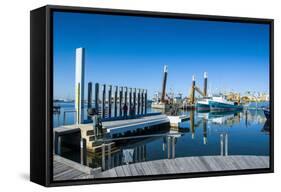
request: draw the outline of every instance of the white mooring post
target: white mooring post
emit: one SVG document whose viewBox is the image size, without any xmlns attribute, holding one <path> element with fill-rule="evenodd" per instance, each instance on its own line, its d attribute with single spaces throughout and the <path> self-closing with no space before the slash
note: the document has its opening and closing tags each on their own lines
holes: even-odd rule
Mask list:
<svg viewBox="0 0 281 192">
<path fill-rule="evenodd" d="M 61 155 L 61 136 L 58 136 L 57 140 L 58 138 L 57 143 L 57 154 L 60 155 Z"/>
<path fill-rule="evenodd" d="M 223 142 L 224 137 L 223 134 L 220 134 L 220 146 L 221 154 L 219 155 L 223 156 L 223 148 L 224 140 Z"/>
<path fill-rule="evenodd" d="M 80 142 L 80 163 L 83 165 L 87 165 L 87 152 L 86 143 L 86 139 L 81 137 Z"/>
<path fill-rule="evenodd" d="M 228 156 L 228 135 L 226 132 L 225 137 L 225 156 Z"/>
<path fill-rule="evenodd" d="M 83 104 L 84 98 L 84 72 L 85 68 L 84 59 L 84 48 L 77 48 L 76 51 L 75 73 L 75 101 L 76 119 L 76 124 L 80 124 L 83 123 L 84 119 L 84 108 Z"/>
</svg>

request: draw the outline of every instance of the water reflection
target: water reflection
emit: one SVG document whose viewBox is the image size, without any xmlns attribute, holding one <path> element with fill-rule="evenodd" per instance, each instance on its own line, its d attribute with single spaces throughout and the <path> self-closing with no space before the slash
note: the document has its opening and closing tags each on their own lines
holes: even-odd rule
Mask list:
<svg viewBox="0 0 281 192">
<path fill-rule="evenodd" d="M 220 136 L 220 155 L 223 156 L 227 156 L 228 154 L 228 134 L 226 133 L 221 133 Z"/>
<path fill-rule="evenodd" d="M 196 156 L 219 155 L 225 156 L 230 155 L 269 155 L 269 143 L 270 125 L 261 110 L 249 110 L 245 111 L 217 112 L 210 112 L 204 113 L 193 111 L 182 111 L 182 114 L 187 114 L 189 117 L 188 121 L 182 122 L 178 128 L 163 129 L 163 130 L 153 134 L 137 136 L 129 136 L 125 138 L 115 138 L 105 141 L 100 150 L 94 154 L 88 154 L 87 159 L 87 165 L 96 168 L 100 167 L 104 170 L 121 165 L 162 159 L 170 159 L 179 157 Z M 67 157 L 75 160 L 75 155 Z"/>
<path fill-rule="evenodd" d="M 270 130 L 270 122 L 271 121 L 267 120 L 266 121 L 264 124 L 263 129 L 262 127 L 261 131 L 267 134 L 269 134 Z"/>
<path fill-rule="evenodd" d="M 175 158 L 175 153 L 176 149 L 175 147 L 177 142 L 177 138 L 182 136 L 180 135 L 167 135 L 169 136 L 163 137 L 163 152 L 166 153 L 166 158 L 168 159 Z"/>
</svg>

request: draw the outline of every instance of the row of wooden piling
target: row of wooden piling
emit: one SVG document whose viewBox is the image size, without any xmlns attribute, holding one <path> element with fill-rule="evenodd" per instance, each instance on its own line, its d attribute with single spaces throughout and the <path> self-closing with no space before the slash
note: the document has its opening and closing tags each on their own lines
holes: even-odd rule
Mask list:
<svg viewBox="0 0 281 192">
<path fill-rule="evenodd" d="M 143 115 L 147 114 L 147 90 L 145 89 L 130 88 L 121 86 L 115 86 L 103 84 L 95 83 L 94 106 L 92 106 L 93 97 L 92 82 L 88 82 L 88 109 L 93 107 L 100 112 L 101 117 L 104 118 L 120 117 L 124 117 L 132 115 Z M 123 108 L 126 104 L 128 110 L 124 111 Z M 100 106 L 101 103 L 101 108 Z"/>
</svg>

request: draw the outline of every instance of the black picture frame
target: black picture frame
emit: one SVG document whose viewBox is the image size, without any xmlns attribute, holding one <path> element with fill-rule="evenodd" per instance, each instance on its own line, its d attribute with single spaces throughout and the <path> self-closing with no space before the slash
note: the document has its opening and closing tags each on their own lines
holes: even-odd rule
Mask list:
<svg viewBox="0 0 281 192">
<path fill-rule="evenodd" d="M 178 13 L 156 12 L 129 10 L 108 9 L 64 6 L 48 5 L 34 10 L 30 12 L 30 93 L 30 180 L 44 186 L 59 186 L 70 185 L 93 184 L 119 182 L 144 181 L 151 180 L 171 179 L 233 175 L 247 174 L 268 173 L 274 173 L 274 79 L 274 19 L 266 19 L 239 17 L 188 14 Z M 52 120 L 53 82 L 53 53 L 52 42 L 53 38 L 52 33 L 52 15 L 53 11 L 58 11 L 86 13 L 94 13 L 116 15 L 139 16 L 147 17 L 170 18 L 217 21 L 221 21 L 245 23 L 261 23 L 270 25 L 270 75 L 270 108 L 271 114 L 270 121 L 271 125 L 270 144 L 270 168 L 261 169 L 237 170 L 234 171 L 214 172 L 187 173 L 172 175 L 142 176 L 116 178 L 96 179 L 75 180 L 63 181 L 53 181 L 52 178 L 53 131 L 51 125 Z"/>
</svg>

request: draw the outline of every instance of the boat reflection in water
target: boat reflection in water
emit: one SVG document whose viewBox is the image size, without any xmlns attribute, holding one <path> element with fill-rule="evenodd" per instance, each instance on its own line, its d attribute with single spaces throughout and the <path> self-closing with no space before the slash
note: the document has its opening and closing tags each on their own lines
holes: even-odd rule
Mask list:
<svg viewBox="0 0 281 192">
<path fill-rule="evenodd" d="M 270 120 L 267 119 L 265 123 L 264 124 L 263 129 L 262 127 L 261 131 L 266 133 L 269 134 L 270 132 Z"/>
<path fill-rule="evenodd" d="M 241 110 L 240 111 L 214 112 L 180 111 L 190 117 L 188 121 L 182 122 L 178 128 L 166 127 L 164 126 L 162 130 L 144 135 L 134 135 L 124 136 L 120 138 L 114 138 L 103 142 L 109 147 L 94 154 L 88 154 L 87 159 L 87 165 L 94 168 L 102 167 L 103 171 L 117 166 L 135 163 L 139 162 L 182 157 L 201 156 L 209 156 L 220 155 L 224 156 L 231 155 L 246 155 L 269 156 L 269 123 L 267 122 L 262 110 Z M 64 154 L 64 156 L 79 162 L 79 156 Z"/>
</svg>

